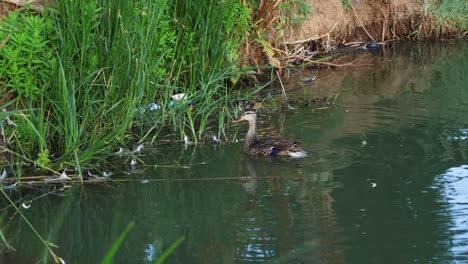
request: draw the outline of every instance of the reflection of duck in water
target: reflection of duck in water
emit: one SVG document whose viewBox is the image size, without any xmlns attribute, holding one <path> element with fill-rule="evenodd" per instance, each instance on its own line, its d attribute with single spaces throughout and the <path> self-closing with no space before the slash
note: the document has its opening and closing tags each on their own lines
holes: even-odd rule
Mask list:
<svg viewBox="0 0 468 264">
<path fill-rule="evenodd" d="M 249 128 L 245 138 L 244 147 L 244 151 L 250 155 L 259 156 L 278 156 L 287 157 L 300 158 L 308 156 L 308 153 L 303 150 L 296 142 L 280 139 L 271 138 L 267 139 L 259 139 L 256 132 L 256 123 L 257 117 L 255 112 L 251 111 L 246 111 L 248 112 L 243 113 L 239 119 L 232 121 L 236 123 L 243 121 L 249 121 Z"/>
<path fill-rule="evenodd" d="M 249 174 L 247 177 L 243 177 L 241 181 L 240 182 L 243 187 L 245 191 L 251 194 L 255 194 L 256 190 L 258 187 L 258 182 L 256 169 L 254 164 L 250 157 L 249 157 L 245 159 L 245 163 L 247 170 Z"/>
</svg>

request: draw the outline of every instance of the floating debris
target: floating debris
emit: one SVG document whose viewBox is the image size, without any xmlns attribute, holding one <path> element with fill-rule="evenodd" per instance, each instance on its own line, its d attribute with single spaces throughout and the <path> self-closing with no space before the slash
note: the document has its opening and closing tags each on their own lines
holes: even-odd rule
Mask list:
<svg viewBox="0 0 468 264">
<path fill-rule="evenodd" d="M 137 165 L 137 163 L 135 159 L 132 159 L 130 163 L 130 164 L 132 167 L 136 165 Z"/>
<path fill-rule="evenodd" d="M 6 179 L 7 175 L 7 173 L 6 169 L 3 169 L 3 171 L 0 177 L 0 180 L 2 180 Z"/>
<path fill-rule="evenodd" d="M 150 182 L 148 179 L 145 179 L 141 181 L 141 183 L 146 184 Z"/>
<path fill-rule="evenodd" d="M 18 182 L 14 182 L 16 183 L 10 185 L 4 186 L 2 186 L 2 189 L 5 190 L 16 189 L 16 188 L 18 184 Z"/>
<path fill-rule="evenodd" d="M 103 175 L 103 177 L 93 174 L 91 174 L 88 170 L 88 175 L 92 178 L 96 180 L 109 180 L 109 177 L 105 176 L 108 174 L 104 172 Z"/>
<path fill-rule="evenodd" d="M 66 171 L 65 169 L 62 174 L 58 177 L 56 177 L 44 178 L 43 181 L 47 183 L 50 182 L 60 181 L 71 180 L 71 178 L 67 176 Z"/>
<path fill-rule="evenodd" d="M 113 172 L 110 172 L 108 173 L 104 171 L 103 174 L 102 172 L 103 177 L 107 178 L 111 178 L 109 177 L 113 175 Z"/>
<path fill-rule="evenodd" d="M 190 141 L 187 135 L 184 135 L 184 144 L 187 145 L 193 144 L 194 143 Z"/>
<path fill-rule="evenodd" d="M 24 202 L 20 205 L 25 209 L 29 209 L 31 207 L 32 201 L 25 201 L 27 202 Z"/>
<path fill-rule="evenodd" d="M 89 170 L 88 172 L 88 176 L 89 176 L 93 178 L 97 178 L 99 176 L 97 175 L 92 174 Z"/>
<path fill-rule="evenodd" d="M 144 144 L 139 144 L 141 145 L 137 145 L 131 153 L 141 154 L 140 153 L 143 148 L 144 148 Z"/>
<path fill-rule="evenodd" d="M 374 188 L 378 185 L 376 183 L 371 183 L 371 188 Z"/>
<path fill-rule="evenodd" d="M 123 153 L 123 148 L 119 148 L 117 152 L 113 153 L 115 154 L 119 154 Z"/>
<path fill-rule="evenodd" d="M 221 143 L 220 142 L 220 141 L 214 134 L 211 140 L 212 140 L 212 143 L 217 144 Z"/>
</svg>

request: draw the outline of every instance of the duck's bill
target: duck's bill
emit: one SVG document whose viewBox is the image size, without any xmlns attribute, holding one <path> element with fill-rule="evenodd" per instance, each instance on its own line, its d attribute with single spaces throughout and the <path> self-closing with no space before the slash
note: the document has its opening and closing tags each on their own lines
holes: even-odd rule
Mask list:
<svg viewBox="0 0 468 264">
<path fill-rule="evenodd" d="M 238 123 L 244 120 L 242 117 L 239 118 L 231 121 L 234 123 Z"/>
</svg>

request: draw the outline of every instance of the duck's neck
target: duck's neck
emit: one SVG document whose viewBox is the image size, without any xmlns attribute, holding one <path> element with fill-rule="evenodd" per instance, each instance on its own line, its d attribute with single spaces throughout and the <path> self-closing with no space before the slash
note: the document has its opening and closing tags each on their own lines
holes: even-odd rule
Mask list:
<svg viewBox="0 0 468 264">
<path fill-rule="evenodd" d="M 249 120 L 249 128 L 245 138 L 245 143 L 244 141 L 245 148 L 248 148 L 250 145 L 252 143 L 258 139 L 257 137 L 256 126 L 256 121 L 252 120 Z"/>
</svg>

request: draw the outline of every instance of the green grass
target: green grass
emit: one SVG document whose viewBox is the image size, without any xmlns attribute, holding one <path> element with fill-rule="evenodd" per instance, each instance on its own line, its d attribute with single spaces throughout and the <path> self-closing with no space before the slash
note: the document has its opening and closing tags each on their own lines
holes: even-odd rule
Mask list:
<svg viewBox="0 0 468 264">
<path fill-rule="evenodd" d="M 447 25 L 451 27 L 456 30 L 463 31 L 468 30 L 468 2 L 464 0 L 441 0 L 434 12 L 441 22 L 442 25 Z"/>
<path fill-rule="evenodd" d="M 119 236 L 114 242 L 111 246 L 111 247 L 106 254 L 101 263 L 102 264 L 109 264 L 113 263 L 113 259 L 129 232 L 132 228 L 134 225 L 134 223 L 129 223 L 122 232 Z"/>
<path fill-rule="evenodd" d="M 21 78 L 14 75 L 12 69 L 2 69 L 0 79 L 9 83 L 14 79 L 19 83 L 30 83 L 24 87 L 13 85 L 3 87 L 16 102 L 16 107 L 22 108 L 22 114 L 12 114 L 11 118 L 18 126 L 5 128 L 7 142 L 0 143 L 21 161 L 28 157 L 38 169 L 49 167 L 57 170 L 68 167 L 81 171 L 83 167 L 93 166 L 106 159 L 114 146 L 133 141 L 155 141 L 162 131 L 180 140 L 187 134 L 195 143 L 201 139 L 207 129 L 222 134 L 225 117 L 230 116 L 233 108 L 231 101 L 233 96 L 230 81 L 243 73 L 237 68 L 238 59 L 232 55 L 239 51 L 250 18 L 239 13 L 245 6 L 232 7 L 240 4 L 236 1 L 173 1 L 165 0 L 115 1 L 107 0 L 77 1 L 66 0 L 57 2 L 53 9 L 39 15 L 14 13 L 9 25 L 2 32 L 3 39 L 18 35 L 39 38 L 38 44 L 26 46 L 28 57 L 17 55 L 19 63 L 14 68 Z M 4 49 L 0 50 L 0 59 L 5 61 L 11 59 L 5 51 L 23 50 L 27 42 L 9 41 Z M 173 105 L 171 95 L 185 93 L 186 99 Z M 161 108 L 153 112 L 145 109 L 152 102 L 157 103 Z M 39 23 L 42 27 L 25 27 L 29 20 Z M 31 84 L 28 78 L 44 80 L 37 84 Z M 134 118 L 141 109 L 146 110 L 141 118 Z M 36 64 L 46 66 L 41 73 L 33 70 L 39 68 Z M 244 28 L 240 28 L 233 20 L 241 22 Z M 38 62 L 26 67 L 28 61 Z M 6 118 L 0 118 L 2 125 Z"/>
</svg>

